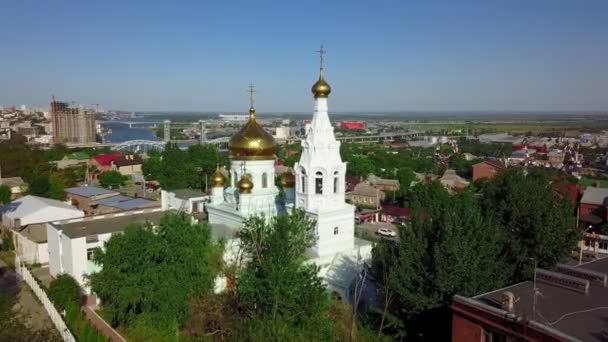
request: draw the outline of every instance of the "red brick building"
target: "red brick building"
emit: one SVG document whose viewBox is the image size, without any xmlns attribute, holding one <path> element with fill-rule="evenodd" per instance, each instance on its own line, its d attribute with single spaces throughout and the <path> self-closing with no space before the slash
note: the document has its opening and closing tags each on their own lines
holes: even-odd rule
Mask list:
<svg viewBox="0 0 608 342">
<path fill-rule="evenodd" d="M 473 165 L 473 182 L 477 181 L 476 180 L 485 178 L 490 179 L 494 178 L 497 173 L 505 168 L 503 164 L 496 160 L 487 160 Z"/>
<path fill-rule="evenodd" d="M 581 221 L 593 224 L 597 224 L 608 220 L 608 212 L 606 208 L 608 205 L 608 189 L 595 187 L 587 187 L 581 199 L 580 204 L 579 216 Z"/>
<path fill-rule="evenodd" d="M 349 129 L 365 129 L 365 125 L 363 122 L 359 121 L 342 121 L 340 124 L 341 129 L 342 128 Z"/>
</svg>

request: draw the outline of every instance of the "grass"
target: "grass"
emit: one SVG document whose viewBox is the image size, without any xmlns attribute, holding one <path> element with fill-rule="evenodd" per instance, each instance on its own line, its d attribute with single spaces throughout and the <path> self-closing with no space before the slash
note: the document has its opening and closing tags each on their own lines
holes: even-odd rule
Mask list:
<svg viewBox="0 0 608 342">
<path fill-rule="evenodd" d="M 0 251 L 0 259 L 6 263 L 10 268 L 14 268 L 15 266 L 15 255 L 13 251 Z"/>
<path fill-rule="evenodd" d="M 579 180 L 579 184 L 583 187 L 596 186 L 596 183 L 599 183 L 599 187 L 602 188 L 608 188 L 608 180 L 606 179 L 595 179 L 584 177 Z"/>
</svg>

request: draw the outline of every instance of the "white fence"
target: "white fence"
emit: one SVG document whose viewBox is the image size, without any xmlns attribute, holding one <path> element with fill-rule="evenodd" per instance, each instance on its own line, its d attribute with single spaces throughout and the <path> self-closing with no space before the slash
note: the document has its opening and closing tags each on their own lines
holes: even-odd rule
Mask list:
<svg viewBox="0 0 608 342">
<path fill-rule="evenodd" d="M 28 285 L 36 295 L 37 297 L 42 303 L 53 323 L 65 342 L 76 342 L 76 340 L 67 327 L 62 317 L 48 298 L 45 292 L 38 284 L 28 269 L 21 264 L 20 258 L 16 255 L 15 260 L 15 268 L 17 273 Z"/>
</svg>

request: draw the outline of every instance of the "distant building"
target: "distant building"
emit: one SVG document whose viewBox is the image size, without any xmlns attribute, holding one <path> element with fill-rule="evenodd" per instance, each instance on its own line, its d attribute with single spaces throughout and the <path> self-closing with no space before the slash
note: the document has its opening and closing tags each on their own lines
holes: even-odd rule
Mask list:
<svg viewBox="0 0 608 342">
<path fill-rule="evenodd" d="M 599 224 L 606 221 L 608 218 L 608 212 L 607 208 L 608 204 L 608 188 L 590 187 L 592 186 L 586 188 L 580 201 L 579 217 L 581 221 L 590 224 Z"/>
<path fill-rule="evenodd" d="M 340 124 L 341 129 L 342 128 L 349 129 L 365 129 L 365 123 L 360 121 L 342 121 Z"/>
<path fill-rule="evenodd" d="M 468 181 L 458 175 L 454 170 L 449 169 L 445 171 L 443 176 L 438 180 L 450 191 L 457 191 L 462 189 L 469 185 Z"/>
<path fill-rule="evenodd" d="M 95 214 L 95 202 L 107 198 L 120 195 L 120 193 L 115 191 L 104 188 L 92 186 L 82 186 L 78 187 L 74 187 L 65 189 L 67 199 L 75 206 L 84 211 L 86 215 L 91 215 Z"/>
<path fill-rule="evenodd" d="M 548 153 L 547 154 L 548 160 L 552 167 L 559 168 L 561 168 L 564 164 L 564 158 L 565 156 L 564 152 L 553 151 Z"/>
<path fill-rule="evenodd" d="M 578 266 L 556 265 L 555 271 L 536 269 L 535 274 L 536 282 L 526 281 L 473 297 L 455 296 L 452 303 L 452 342 L 503 341 L 545 341 L 549 342 L 582 341 L 605 341 L 608 333 L 608 325 L 606 321 L 606 307 L 608 307 L 608 257 Z"/>
<path fill-rule="evenodd" d="M 96 171 L 99 173 L 109 171 L 113 169 L 113 162 L 123 154 L 120 152 L 114 152 L 110 153 L 100 154 L 90 157 L 88 165 L 91 172 Z"/>
<path fill-rule="evenodd" d="M 487 160 L 473 165 L 473 183 L 479 179 L 491 179 L 495 177 L 497 173 L 506 168 L 503 164 L 496 160 Z"/>
<path fill-rule="evenodd" d="M 285 139 L 289 138 L 290 134 L 290 127 L 286 126 L 280 126 L 282 127 L 277 127 L 275 130 L 275 138 L 278 139 Z"/>
<path fill-rule="evenodd" d="M 64 102 L 59 102 L 54 100 L 51 102 L 52 128 L 55 143 L 92 143 L 96 141 L 96 130 L 95 115 L 93 112 L 85 110 L 82 106 L 75 107 L 71 106 Z"/>
<path fill-rule="evenodd" d="M 249 115 L 245 114 L 219 114 L 219 118 L 224 121 L 230 121 L 243 122 L 248 120 L 249 119 Z"/>
<path fill-rule="evenodd" d="M 143 160 L 139 155 L 121 155 L 112 161 L 113 167 L 123 175 L 128 175 L 141 174 L 142 170 Z"/>
<path fill-rule="evenodd" d="M 8 186 L 11 190 L 11 199 L 15 199 L 21 196 L 27 190 L 27 186 L 24 181 L 21 177 L 7 177 L 5 178 L 0 178 L 0 185 L 4 185 Z"/>
<path fill-rule="evenodd" d="M 361 182 L 356 185 L 352 191 L 347 193 L 346 197 L 352 204 L 375 208 L 380 208 L 380 202 L 384 199 L 385 195 L 382 191 L 376 188 L 365 182 Z"/>
<path fill-rule="evenodd" d="M 377 189 L 384 191 L 395 191 L 399 190 L 400 187 L 399 180 L 381 178 L 372 174 L 368 176 L 367 180 L 369 183 L 371 185 Z"/>
</svg>

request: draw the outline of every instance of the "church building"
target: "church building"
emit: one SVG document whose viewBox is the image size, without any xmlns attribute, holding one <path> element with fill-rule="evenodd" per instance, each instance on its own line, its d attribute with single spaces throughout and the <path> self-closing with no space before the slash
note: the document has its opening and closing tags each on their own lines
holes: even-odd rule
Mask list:
<svg viewBox="0 0 608 342">
<path fill-rule="evenodd" d="M 345 300 L 349 298 L 350 288 L 357 274 L 363 267 L 363 262 L 371 257 L 371 242 L 354 237 L 355 207 L 345 202 L 345 177 L 347 166 L 340 156 L 340 143 L 335 137 L 328 113 L 328 98 L 332 89 L 323 76 L 323 52 L 321 48 L 321 62 L 319 78 L 312 87 L 314 102 L 313 118 L 302 141 L 302 152 L 300 160 L 294 167 L 295 174 L 275 175 L 276 143 L 273 137 L 262 128 L 256 120 L 252 88 L 249 119 L 245 125 L 229 142 L 230 158 L 230 182 L 226 185 L 226 179 L 218 169 L 212 178 L 213 187 L 210 202 L 206 205 L 209 221 L 212 226 L 235 230 L 240 229 L 244 220 L 255 215 L 269 218 L 299 209 L 304 210 L 312 221 L 316 223 L 316 243 L 309 252 L 310 262 L 316 263 L 321 269 L 320 273 L 330 290 L 337 293 Z M 277 175 L 282 183 L 285 195 L 281 199 L 274 181 Z M 230 255 L 230 247 L 226 252 Z"/>
</svg>

